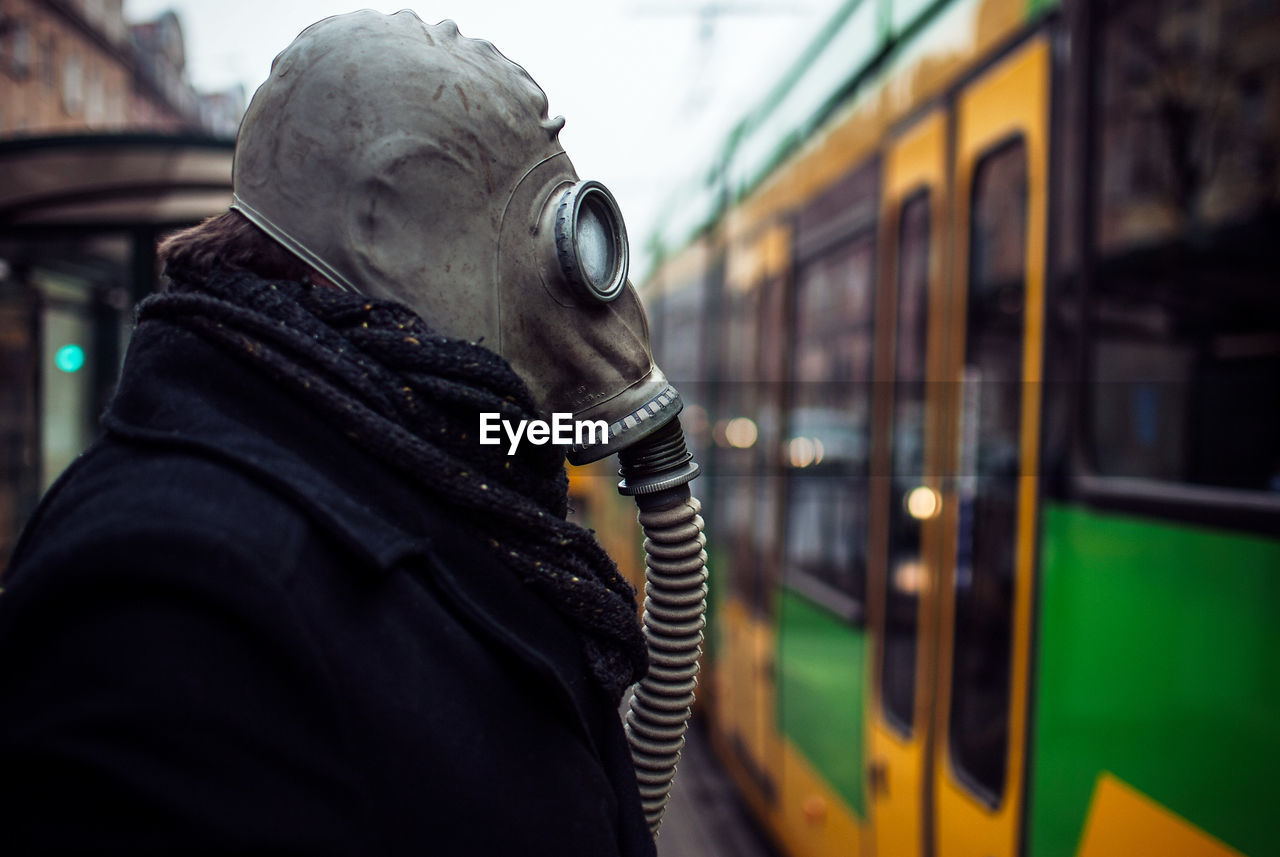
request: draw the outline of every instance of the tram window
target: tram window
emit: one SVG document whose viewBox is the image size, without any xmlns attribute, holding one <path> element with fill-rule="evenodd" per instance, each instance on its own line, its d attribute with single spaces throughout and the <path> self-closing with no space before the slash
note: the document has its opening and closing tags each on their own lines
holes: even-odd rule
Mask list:
<svg viewBox="0 0 1280 857">
<path fill-rule="evenodd" d="M 1097 241 L 1104 254 L 1175 238 L 1198 239 L 1210 228 L 1249 217 L 1260 209 L 1280 203 L 1280 128 L 1273 119 L 1280 104 L 1280 68 L 1273 59 L 1280 26 L 1273 2 L 1223 2 L 1219 0 L 1132 0 L 1098 7 L 1105 14 L 1099 55 L 1102 59 L 1096 145 L 1101 157 L 1101 192 Z"/>
<path fill-rule="evenodd" d="M 693 413 L 708 414 L 708 388 L 701 344 L 706 340 L 702 328 L 705 312 L 707 282 L 700 278 L 686 281 L 667 293 L 658 304 L 657 326 L 661 328 L 660 343 L 662 347 L 660 356 L 655 353 L 655 360 L 682 395 L 686 405 L 685 425 L 690 449 L 698 460 L 707 460 L 710 439 L 706 427 L 707 420 L 688 419 Z"/>
<path fill-rule="evenodd" d="M 881 699 L 888 721 L 909 736 L 913 729 L 917 656 L 918 596 L 926 576 L 921 548 L 921 522 L 933 512 L 921 507 L 920 492 L 930 491 L 924 485 L 925 372 L 929 273 L 930 199 L 926 189 L 909 198 L 902 208 L 898 236 L 898 286 L 894 355 L 894 398 L 891 440 L 892 467 L 889 512 L 888 569 L 881 679 Z"/>
<path fill-rule="evenodd" d="M 720 535 L 729 549 L 730 588 L 748 605 L 761 612 L 764 606 L 759 576 L 760 560 L 753 536 L 757 526 L 756 494 L 757 464 L 756 379 L 758 371 L 759 348 L 758 343 L 761 283 L 754 283 L 745 288 L 727 284 L 724 300 L 724 334 L 721 363 L 716 374 L 718 390 L 716 433 L 716 468 L 724 484 L 727 506 L 723 520 L 727 529 Z"/>
<path fill-rule="evenodd" d="M 661 303 L 663 356 L 662 368 L 675 383 L 701 381 L 701 362 L 699 345 L 703 340 L 699 328 L 703 315 L 703 288 L 701 283 L 691 282 L 665 296 Z"/>
<path fill-rule="evenodd" d="M 756 501 L 755 518 L 752 538 L 759 571 L 757 578 L 758 594 L 758 604 L 763 615 L 772 616 L 776 607 L 776 602 L 773 595 L 777 588 L 779 529 L 778 516 L 780 505 L 779 481 L 761 474 L 756 483 Z"/>
<path fill-rule="evenodd" d="M 761 290 L 758 284 L 753 288 L 732 290 L 726 297 L 724 325 L 725 335 L 723 363 L 718 374 L 719 379 L 732 385 L 725 391 L 725 401 L 729 408 L 741 410 L 752 408 L 754 400 L 751 382 L 756 378 L 758 370 L 759 346 L 759 306 Z"/>
<path fill-rule="evenodd" d="M 1098 474 L 1280 495 L 1280 311 L 1280 296 L 1259 269 L 1255 280 L 1208 246 L 1205 259 L 1177 271 L 1153 260 L 1142 273 L 1103 266 L 1094 290 L 1093 383 L 1090 427 L 1093 464 Z M 1268 247 L 1273 272 L 1280 263 L 1280 254 Z"/>
<path fill-rule="evenodd" d="M 754 498 L 747 481 L 739 475 L 728 475 L 720 471 L 717 475 L 717 487 L 715 515 L 719 530 L 717 537 L 728 552 L 726 557 L 729 589 L 747 604 L 752 604 L 756 563 L 751 548 L 750 534 L 754 519 Z"/>
<path fill-rule="evenodd" d="M 780 454 L 782 431 L 782 396 L 785 390 L 787 335 L 787 316 L 786 303 L 791 293 L 783 277 L 775 277 L 765 282 L 760 306 L 759 367 L 756 384 L 758 405 L 756 415 L 758 462 L 756 519 L 753 534 L 760 566 L 763 614 L 773 616 L 777 603 L 774 595 L 780 583 L 784 526 L 783 520 L 785 480 L 781 477 Z"/>
<path fill-rule="evenodd" d="M 963 782 L 994 807 L 1003 795 L 1006 776 L 1016 544 L 1025 282 L 1027 171 L 1025 142 L 1018 140 L 989 153 L 976 167 L 971 200 L 968 286 L 962 402 L 961 457 L 957 493 L 959 501 L 955 591 L 955 624 L 948 736 L 952 761 Z"/>
<path fill-rule="evenodd" d="M 1280 498 L 1280 292 L 1274 284 L 1280 256 L 1274 237 L 1280 229 L 1280 126 L 1270 120 L 1280 102 L 1280 64 L 1239 48 L 1243 37 L 1259 45 L 1280 37 L 1280 22 L 1271 3 L 1213 3 L 1200 0 L 1137 0 L 1114 10 L 1105 20 L 1097 148 L 1102 157 L 1097 244 L 1100 259 L 1089 297 L 1091 382 L 1088 430 L 1091 464 L 1097 475 L 1241 492 Z M 1153 19 L 1167 24 L 1158 29 L 1142 25 Z"/>
<path fill-rule="evenodd" d="M 782 455 L 790 466 L 786 555 L 789 572 L 803 579 L 796 584 L 817 583 L 807 591 L 833 593 L 830 603 L 840 612 L 861 615 L 865 589 L 867 506 L 865 499 L 869 448 L 870 362 L 872 343 L 872 281 L 874 235 L 865 233 L 804 265 L 797 276 L 789 433 Z"/>
<path fill-rule="evenodd" d="M 865 566 L 865 524 L 867 513 L 865 480 L 853 481 L 832 476 L 792 478 L 788 497 L 787 552 L 788 584 L 849 619 L 861 621 L 864 615 Z"/>
</svg>

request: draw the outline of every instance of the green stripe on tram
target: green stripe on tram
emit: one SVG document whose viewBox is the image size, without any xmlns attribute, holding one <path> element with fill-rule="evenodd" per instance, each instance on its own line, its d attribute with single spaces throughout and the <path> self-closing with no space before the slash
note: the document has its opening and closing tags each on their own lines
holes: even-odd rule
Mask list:
<svg viewBox="0 0 1280 857">
<path fill-rule="evenodd" d="M 1029 842 L 1032 857 L 1069 857 L 1076 852 L 1095 782 L 1105 770 L 1250 857 L 1280 854 L 1271 808 L 1280 802 L 1280 664 L 1280 542 L 1262 537 L 1160 522 L 1066 505 L 1048 505 L 1044 515 L 1038 667 Z"/>
<path fill-rule="evenodd" d="M 778 716 L 781 731 L 862 819 L 867 816 L 862 776 L 864 735 L 864 705 L 868 640 L 865 630 L 852 627 L 849 622 L 785 587 L 779 593 L 778 688 Z"/>
</svg>

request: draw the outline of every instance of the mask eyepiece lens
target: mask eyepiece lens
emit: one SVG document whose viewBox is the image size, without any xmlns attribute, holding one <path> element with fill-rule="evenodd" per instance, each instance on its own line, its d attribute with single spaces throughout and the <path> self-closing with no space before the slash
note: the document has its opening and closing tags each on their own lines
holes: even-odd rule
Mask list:
<svg viewBox="0 0 1280 857">
<path fill-rule="evenodd" d="M 561 273 L 567 281 L 583 290 L 588 297 L 607 303 L 618 297 L 625 287 L 628 269 L 628 249 L 625 228 L 615 200 L 600 182 L 587 181 L 578 183 L 564 192 L 558 204 L 555 225 L 555 240 Z"/>
<path fill-rule="evenodd" d="M 616 253 L 610 233 L 599 209 L 598 203 L 592 200 L 586 200 L 579 211 L 576 239 L 580 266 L 588 284 L 594 289 L 605 287 L 610 276 L 616 268 Z"/>
</svg>

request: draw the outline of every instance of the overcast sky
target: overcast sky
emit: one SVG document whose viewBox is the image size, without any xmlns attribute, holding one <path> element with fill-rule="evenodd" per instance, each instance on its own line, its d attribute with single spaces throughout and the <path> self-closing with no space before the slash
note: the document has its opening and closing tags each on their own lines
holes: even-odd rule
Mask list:
<svg viewBox="0 0 1280 857">
<path fill-rule="evenodd" d="M 679 182 L 702 170 L 738 118 L 753 106 L 814 37 L 842 0 L 570 0 L 556 4 L 514 0 L 466 0 L 411 4 L 423 21 L 456 20 L 463 35 L 487 39 L 509 58 L 523 66 L 548 94 L 551 114 L 567 117 L 561 140 L 582 178 L 599 178 L 613 191 L 627 220 L 633 253 L 639 257 L 665 202 Z M 308 25 L 324 17 L 361 8 L 363 4 L 307 0 L 125 0 L 125 13 L 130 22 L 149 19 L 172 7 L 180 16 L 184 30 L 189 79 L 200 90 L 219 90 L 242 83 L 248 95 L 266 78 L 272 58 Z M 405 3 L 373 4 L 379 11 L 394 12 Z"/>
</svg>

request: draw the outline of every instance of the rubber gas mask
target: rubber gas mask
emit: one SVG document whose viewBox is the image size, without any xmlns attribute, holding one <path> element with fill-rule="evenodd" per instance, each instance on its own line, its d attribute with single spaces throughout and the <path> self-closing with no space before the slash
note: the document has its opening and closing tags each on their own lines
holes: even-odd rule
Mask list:
<svg viewBox="0 0 1280 857">
<path fill-rule="evenodd" d="M 255 95 L 241 126 L 235 157 L 233 207 L 343 289 L 406 302 L 440 333 L 481 342 L 507 359 L 528 384 L 544 413 L 571 413 L 574 420 L 603 420 L 611 427 L 606 443 L 569 449 L 569 459 L 577 464 L 602 457 L 634 442 L 679 411 L 679 398 L 653 363 L 645 316 L 628 278 L 628 246 L 624 223 L 611 193 L 597 182 L 581 181 L 557 139 L 564 120 L 547 118 L 547 97 L 528 75 L 485 41 L 462 38 L 451 21 L 427 27 L 410 11 L 389 15 L 366 11 L 323 20 L 304 31 L 273 63 L 271 75 Z"/>
<path fill-rule="evenodd" d="M 635 496 L 647 537 L 646 623 L 651 672 L 637 687 L 626 718 L 645 815 L 657 834 L 693 701 L 706 591 L 703 524 L 687 484 L 697 473 L 679 427 L 680 396 L 652 361 L 646 317 L 628 278 L 628 244 L 622 218 L 611 194 L 600 183 L 580 180 L 557 138 L 564 120 L 547 118 L 547 97 L 528 75 L 487 42 L 462 38 L 451 21 L 427 27 L 409 10 L 390 15 L 364 11 L 323 20 L 304 31 L 274 62 L 268 80 L 257 90 L 241 125 L 235 154 L 233 207 L 340 288 L 406 303 L 441 334 L 477 341 L 502 355 L 524 379 L 544 413 L 607 423 L 607 437 L 566 449 L 570 462 L 585 463 L 618 451 L 624 479 L 619 490 Z"/>
</svg>

